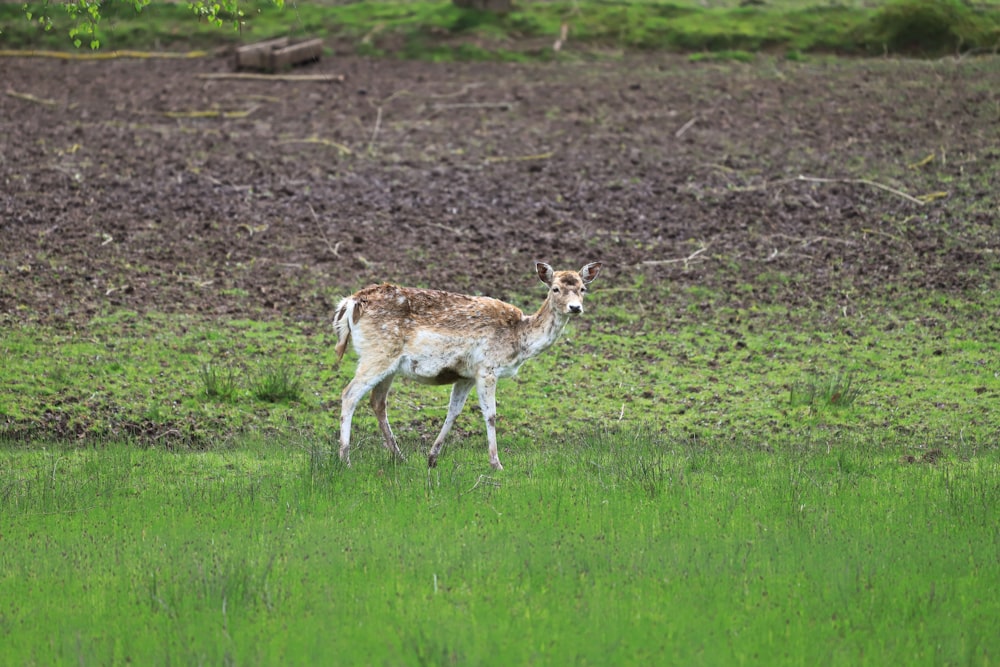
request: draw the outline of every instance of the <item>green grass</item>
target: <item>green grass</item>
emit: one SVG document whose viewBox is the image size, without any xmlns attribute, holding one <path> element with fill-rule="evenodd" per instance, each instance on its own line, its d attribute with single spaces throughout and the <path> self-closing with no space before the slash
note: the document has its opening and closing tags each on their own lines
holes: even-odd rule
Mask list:
<svg viewBox="0 0 1000 667">
<path fill-rule="evenodd" d="M 288 322 L 223 321 L 114 312 L 72 332 L 31 324 L 8 325 L 0 351 L 0 633 L 9 664 L 167 663 L 312 664 L 337 659 L 348 663 L 613 664 L 993 664 L 1000 650 L 996 636 L 1000 495 L 1000 379 L 994 317 L 1000 297 L 988 288 L 966 295 L 902 292 L 890 303 L 856 297 L 849 312 L 832 303 L 792 310 L 699 286 L 684 290 L 605 283 L 589 294 L 586 320 L 499 390 L 502 474 L 489 471 L 481 418 L 471 405 L 460 418 L 437 469 L 427 472 L 424 455 L 446 412 L 447 390 L 398 382 L 389 400 L 405 463 L 394 462 L 382 448 L 374 418 L 366 407 L 356 417 L 352 470 L 336 459 L 337 395 L 353 371 L 353 356 L 334 369 L 331 331 Z M 299 400 L 271 403 L 254 396 L 247 378 L 276 359 L 301 383 Z M 206 368 L 236 379 L 226 401 L 207 392 Z M 831 387 L 857 389 L 852 401 L 833 407 Z M 815 389 L 809 401 L 789 401 L 802 382 Z"/>
<path fill-rule="evenodd" d="M 234 398 L 239 389 L 236 373 L 232 367 L 223 368 L 216 364 L 209 362 L 200 367 L 200 376 L 206 397 L 225 401 Z"/>
<path fill-rule="evenodd" d="M 510 457 L 504 474 L 485 475 L 479 438 L 449 447 L 439 469 L 428 473 L 420 456 L 396 465 L 373 442 L 360 449 L 352 471 L 339 466 L 326 441 L 307 438 L 248 438 L 206 453 L 179 453 L 114 441 L 86 449 L 8 447 L 0 451 L 0 515 L 4 516 L 0 554 L 0 627 L 6 664 L 322 664 L 643 664 L 994 664 L 1000 651 L 996 634 L 1000 505 L 1000 458 L 995 447 L 967 455 L 952 453 L 933 464 L 902 462 L 878 433 L 815 441 L 788 434 L 765 444 L 694 439 L 654 424 L 651 428 L 592 429 L 553 439 L 540 449 Z"/>
<path fill-rule="evenodd" d="M 704 5 L 693 0 L 670 2 L 520 2 L 511 14 L 503 16 L 458 9 L 444 0 L 436 2 L 390 2 L 338 4 L 288 3 L 283 9 L 262 1 L 241 4 L 246 18 L 237 30 L 231 18 L 220 27 L 198 19 L 185 4 L 153 3 L 138 13 L 126 2 L 107 4 L 95 36 L 103 49 L 214 47 L 221 43 L 247 42 L 282 35 L 326 38 L 328 46 L 351 49 L 359 53 L 442 60 L 556 58 L 551 48 L 564 22 L 570 27 L 569 40 L 557 56 L 568 58 L 623 49 L 741 53 L 764 51 L 797 53 L 822 52 L 873 54 L 896 52 L 935 55 L 972 50 L 995 50 L 1000 42 L 1000 5 L 992 1 L 971 6 L 956 0 L 903 0 L 879 4 L 788 1 L 743 8 L 735 0 Z M 0 43 L 6 48 L 73 48 L 70 33 L 77 23 L 57 7 L 29 2 L 25 9 L 21 4 L 0 4 Z M 78 35 L 85 49 L 90 44 L 91 34 Z"/>
<path fill-rule="evenodd" d="M 996 360 L 1000 355 L 993 314 L 1000 309 L 998 293 L 987 288 L 964 296 L 916 295 L 886 303 L 859 300 L 846 316 L 835 304 L 791 311 L 783 306 L 754 304 L 737 291 L 721 294 L 700 286 L 685 294 L 642 294 L 650 289 L 595 285 L 585 323 L 572 327 L 552 350 L 522 367 L 518 378 L 500 383 L 500 439 L 519 433 L 541 439 L 560 429 L 561 422 L 595 428 L 609 422 L 639 423 L 651 420 L 699 434 L 723 431 L 767 436 L 783 429 L 896 429 L 931 441 L 977 430 L 1000 433 L 1000 415 L 989 406 L 1000 394 Z M 291 322 L 203 321 L 195 317 L 143 315 L 122 311 L 91 321 L 84 335 L 29 323 L 7 328 L 0 349 L 0 434 L 19 439 L 57 433 L 70 437 L 103 438 L 138 432 L 193 446 L 209 446 L 214 438 L 252 430 L 294 428 L 307 433 L 330 434 L 338 430 L 339 394 L 354 372 L 355 356 L 350 352 L 340 366 L 335 363 L 333 330 Z M 447 411 L 447 389 L 399 381 L 390 397 L 390 414 L 399 430 L 434 436 Z M 850 377 L 850 400 L 830 411 L 815 400 L 789 400 L 805 378 L 818 385 L 835 376 Z M 460 418 L 457 428 L 481 436 L 481 417 L 471 406 Z M 358 415 L 357 433 L 376 433 L 373 415 L 364 407 Z M 517 300 L 528 309 L 539 296 Z M 817 385 L 810 395 L 834 392 Z"/>
<path fill-rule="evenodd" d="M 828 377 L 812 376 L 806 378 L 793 384 L 790 391 L 789 402 L 791 406 L 801 406 L 806 405 L 818 407 L 841 408 L 852 406 L 862 394 L 862 390 L 855 384 L 850 373 L 838 373 Z"/>
<path fill-rule="evenodd" d="M 286 361 L 279 361 L 266 363 L 259 368 L 251 378 L 249 382 L 251 395 L 258 400 L 273 403 L 299 400 L 302 395 L 302 373 L 296 369 L 294 365 Z"/>
<path fill-rule="evenodd" d="M 354 370 L 353 354 L 335 368 L 332 330 L 289 322 L 229 321 L 115 311 L 71 331 L 24 323 L 8 325 L 0 349 L 0 638 L 9 664 L 126 663 L 322 664 L 331 660 L 370 664 L 740 664 L 994 664 L 1000 651 L 996 634 L 1000 505 L 1000 372 L 995 320 L 1000 294 L 987 287 L 964 294 L 896 290 L 891 302 L 855 295 L 848 311 L 833 301 L 790 310 L 777 299 L 755 303 L 747 290 L 635 285 L 595 282 L 585 319 L 499 389 L 502 474 L 489 470 L 481 417 L 472 403 L 460 418 L 437 469 L 428 472 L 424 456 L 446 413 L 447 389 L 397 382 L 389 409 L 407 461 L 395 463 L 382 448 L 374 418 L 366 405 L 356 414 L 352 470 L 335 458 L 339 394 Z M 253 395 L 250 370 L 272 367 L 301 382 L 298 399 L 272 403 Z M 238 380 L 225 401 L 209 395 L 206 368 Z M 813 388 L 808 401 L 789 400 L 801 384 Z M 850 402 L 832 401 L 837 389 L 855 392 Z"/>
</svg>

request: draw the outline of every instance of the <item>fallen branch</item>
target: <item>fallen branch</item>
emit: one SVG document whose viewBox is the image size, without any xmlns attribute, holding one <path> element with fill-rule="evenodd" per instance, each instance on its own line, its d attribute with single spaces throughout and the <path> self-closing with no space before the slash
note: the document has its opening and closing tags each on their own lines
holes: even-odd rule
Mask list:
<svg viewBox="0 0 1000 667">
<path fill-rule="evenodd" d="M 491 156 L 486 158 L 486 162 L 491 163 L 496 163 L 520 161 L 545 160 L 553 157 L 554 153 L 553 151 L 543 153 L 530 155 L 516 156 Z"/>
<path fill-rule="evenodd" d="M 691 127 L 696 123 L 700 116 L 694 116 L 677 130 L 675 133 L 675 138 L 679 138 Z"/>
<path fill-rule="evenodd" d="M 46 106 L 58 106 L 59 103 L 54 100 L 40 98 L 27 93 L 19 93 L 10 89 L 5 92 L 8 96 Z"/>
<path fill-rule="evenodd" d="M 170 111 L 160 112 L 165 116 L 171 118 L 222 118 L 233 119 L 244 118 L 250 115 L 257 107 L 246 110 L 231 111 L 213 110 Z"/>
<path fill-rule="evenodd" d="M 674 259 L 662 260 L 647 260 L 642 262 L 643 265 L 651 266 L 655 266 L 676 263 L 683 263 L 684 270 L 687 270 L 689 263 L 696 259 L 710 247 L 706 245 L 700 248 L 687 257 Z"/>
<path fill-rule="evenodd" d="M 466 108 L 498 108 L 504 110 L 511 110 L 516 104 L 511 102 L 481 103 L 471 103 L 452 103 L 446 104 L 436 103 L 431 106 L 435 110 L 459 109 Z"/>
<path fill-rule="evenodd" d="M 857 184 L 866 185 L 889 192 L 918 205 L 924 205 L 926 202 L 919 199 L 899 190 L 878 182 L 867 179 L 845 179 L 812 177 L 800 175 L 795 178 L 774 182 L 776 183 L 796 181 L 800 181 L 821 183 Z"/>
<path fill-rule="evenodd" d="M 768 240 L 778 238 L 787 240 L 798 244 L 804 248 L 821 241 L 843 244 L 844 245 L 855 245 L 853 241 L 836 237 L 820 236 L 802 238 L 780 233 L 774 233 L 761 238 Z"/>
<path fill-rule="evenodd" d="M 339 258 L 339 250 L 341 243 L 340 241 L 336 245 L 332 245 L 324 230 L 320 224 L 319 218 L 311 204 L 307 204 L 308 208 L 311 213 L 319 233 L 325 244 L 332 254 L 334 256 Z"/>
<path fill-rule="evenodd" d="M 683 125 L 675 132 L 675 138 L 679 138 L 700 119 L 705 117 L 717 110 L 723 101 L 729 97 L 726 93 L 719 96 L 708 110 L 699 112 Z"/>
<path fill-rule="evenodd" d="M 344 82 L 344 75 L 321 74 L 299 75 L 285 74 L 287 75 L 275 74 L 251 73 L 201 73 L 196 75 L 197 78 L 211 80 L 226 80 L 224 79 L 241 80 L 273 81 L 294 82 Z"/>
<path fill-rule="evenodd" d="M 83 53 L 79 52 L 67 52 L 40 50 L 0 50 L 0 57 L 23 57 L 52 58 L 68 60 L 105 60 L 126 58 L 145 59 L 189 59 L 206 57 L 210 54 L 206 51 L 172 52 L 147 52 L 126 50 L 122 51 L 96 52 Z"/>
<path fill-rule="evenodd" d="M 451 227 L 440 223 L 432 222 L 426 222 L 425 224 L 453 233 L 457 236 L 463 236 L 464 232 L 460 229 L 455 227 Z"/>
</svg>

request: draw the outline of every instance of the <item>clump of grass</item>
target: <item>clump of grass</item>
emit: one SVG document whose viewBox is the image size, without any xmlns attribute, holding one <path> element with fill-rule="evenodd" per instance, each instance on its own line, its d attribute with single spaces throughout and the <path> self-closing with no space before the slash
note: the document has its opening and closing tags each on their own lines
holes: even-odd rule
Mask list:
<svg viewBox="0 0 1000 667">
<path fill-rule="evenodd" d="M 230 400 L 236 395 L 238 388 L 236 373 L 232 367 L 221 368 L 208 362 L 200 367 L 199 375 L 205 395 L 210 398 L 220 400 Z"/>
<path fill-rule="evenodd" d="M 792 407 L 807 406 L 821 407 L 826 406 L 839 408 L 848 407 L 854 404 L 862 391 L 854 383 L 851 373 L 839 373 L 828 377 L 811 376 L 793 384 L 790 390 L 789 402 Z"/>
<path fill-rule="evenodd" d="M 55 364 L 46 374 L 46 376 L 51 383 L 57 387 L 65 387 L 71 384 L 73 380 L 73 375 L 63 364 Z"/>
<path fill-rule="evenodd" d="M 249 382 L 251 394 L 259 400 L 273 403 L 298 400 L 302 394 L 302 384 L 301 371 L 296 370 L 292 364 L 282 361 L 261 366 Z"/>
</svg>

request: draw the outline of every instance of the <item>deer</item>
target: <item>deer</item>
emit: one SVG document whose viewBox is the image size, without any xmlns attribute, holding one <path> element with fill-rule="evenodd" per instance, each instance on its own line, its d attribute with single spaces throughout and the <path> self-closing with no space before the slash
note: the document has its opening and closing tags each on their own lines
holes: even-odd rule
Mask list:
<svg viewBox="0 0 1000 667">
<path fill-rule="evenodd" d="M 387 284 L 370 285 L 341 300 L 335 311 L 334 326 L 338 339 L 335 350 L 339 364 L 350 343 L 359 357 L 354 377 L 342 391 L 339 445 L 339 457 L 349 467 L 352 418 L 360 401 L 368 393 L 386 449 L 399 459 L 403 458 L 387 418 L 387 395 L 397 375 L 431 385 L 452 385 L 447 417 L 427 456 L 428 468 L 436 467 L 444 442 L 474 386 L 477 391 L 478 401 L 486 426 L 489 461 L 494 471 L 504 469 L 499 459 L 496 432 L 496 389 L 498 379 L 514 376 L 524 363 L 548 349 L 559 337 L 570 319 L 583 313 L 583 296 L 601 269 L 601 262 L 591 262 L 578 271 L 555 271 L 548 263 L 536 262 L 537 277 L 548 287 L 547 297 L 534 315 L 525 315 L 518 307 L 493 298 Z"/>
</svg>

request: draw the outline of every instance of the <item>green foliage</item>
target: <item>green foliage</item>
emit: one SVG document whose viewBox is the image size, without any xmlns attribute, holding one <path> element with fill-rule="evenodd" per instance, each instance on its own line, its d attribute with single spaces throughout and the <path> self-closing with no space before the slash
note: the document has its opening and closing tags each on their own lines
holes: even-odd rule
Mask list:
<svg viewBox="0 0 1000 667">
<path fill-rule="evenodd" d="M 99 3 L 95 0 L 75 0 L 56 12 L 48 3 L 0 4 L 0 31 L 9 45 L 64 47 L 67 33 L 77 47 L 144 48 L 151 42 L 205 46 L 224 41 L 247 41 L 281 35 L 314 35 L 354 44 L 358 53 L 438 60 L 465 60 L 573 57 L 610 48 L 728 54 L 720 58 L 741 60 L 758 51 L 865 53 L 889 51 L 933 54 L 971 48 L 994 49 L 1000 40 L 1000 10 L 994 3 L 973 8 L 959 0 L 902 0 L 881 6 L 783 2 L 743 8 L 732 2 L 705 7 L 691 0 L 668 4 L 649 2 L 519 2 L 512 13 L 501 15 L 460 9 L 447 0 L 334 4 L 298 4 L 286 7 L 281 0 L 207 2 L 202 0 L 184 5 L 133 0 Z M 569 36 L 558 55 L 550 47 L 565 25 Z"/>
<path fill-rule="evenodd" d="M 927 55 L 937 55 L 955 52 L 962 49 L 1000 47 L 1000 26 L 995 15 L 976 9 L 962 0 L 893 0 L 877 11 L 871 21 L 869 36 L 871 48 L 879 50 L 883 48 L 891 52 Z"/>
</svg>

